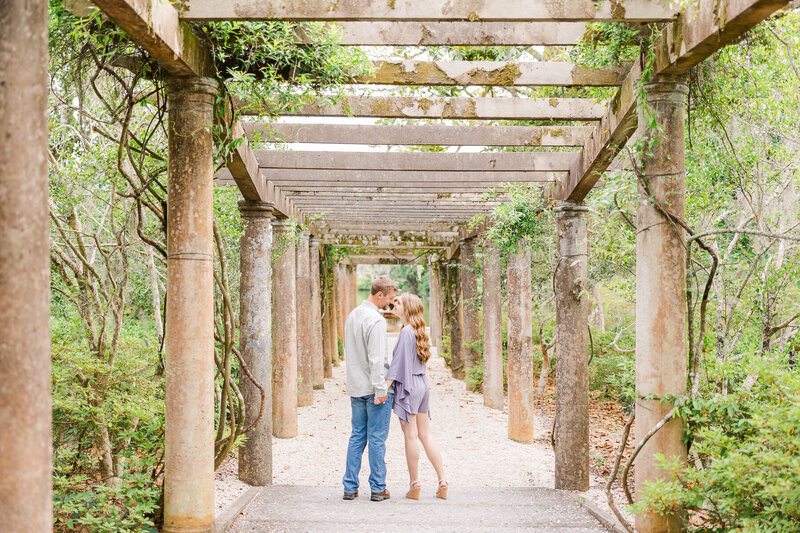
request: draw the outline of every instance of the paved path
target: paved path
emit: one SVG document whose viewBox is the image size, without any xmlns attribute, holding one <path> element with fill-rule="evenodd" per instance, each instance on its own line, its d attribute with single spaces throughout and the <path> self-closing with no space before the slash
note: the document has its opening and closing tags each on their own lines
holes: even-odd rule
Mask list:
<svg viewBox="0 0 800 533">
<path fill-rule="evenodd" d="M 606 531 L 577 504 L 574 495 L 553 490 L 553 456 L 548 437 L 551 421 L 535 412 L 535 443 L 518 444 L 507 438 L 507 412 L 485 408 L 482 395 L 467 391 L 464 382 L 453 379 L 442 358 L 434 356 L 428 364 L 428 373 L 432 384 L 431 407 L 433 431 L 442 448 L 447 477 L 450 484 L 450 498 L 447 502 L 434 499 L 436 477 L 423 452 L 420 464 L 420 479 L 423 484 L 423 498 L 419 501 L 404 500 L 408 479 L 403 449 L 403 438 L 397 417 L 393 416 L 387 446 L 387 485 L 393 496 L 388 502 L 369 502 L 368 464 L 365 452 L 360 479 L 362 496 L 352 503 L 341 500 L 341 480 L 349 430 L 350 405 L 344 389 L 344 365 L 334 368 L 333 378 L 326 380 L 325 390 L 315 392 L 313 405 L 299 410 L 299 435 L 293 439 L 273 439 L 273 486 L 264 490 L 244 511 L 229 531 L 240 532 L 300 531 L 373 532 L 398 528 L 402 531 L 552 531 L 557 533 Z M 228 464 L 221 474 L 217 489 L 228 487 L 240 494 L 247 490 L 247 486 L 235 479 L 235 464 Z M 396 340 L 396 335 L 390 335 L 390 347 Z"/>
<path fill-rule="evenodd" d="M 372 533 L 385 531 L 454 533 L 487 532 L 593 533 L 606 531 L 577 504 L 572 495 L 551 489 L 531 487 L 517 488 L 460 488 L 451 491 L 450 498 L 446 501 L 435 499 L 432 486 L 419 501 L 405 500 L 402 494 L 393 494 L 392 499 L 382 502 L 373 502 L 362 496 L 353 501 L 342 501 L 339 488 L 287 486 L 278 485 L 266 489 L 248 505 L 229 531 L 233 533 L 273 532 Z"/>
</svg>

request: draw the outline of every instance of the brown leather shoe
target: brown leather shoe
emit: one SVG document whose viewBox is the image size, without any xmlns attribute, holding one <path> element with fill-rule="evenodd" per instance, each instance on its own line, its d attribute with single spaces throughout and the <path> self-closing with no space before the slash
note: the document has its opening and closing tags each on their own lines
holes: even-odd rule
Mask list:
<svg viewBox="0 0 800 533">
<path fill-rule="evenodd" d="M 372 492 L 371 495 L 371 501 L 381 501 L 390 499 L 390 494 L 387 488 L 383 491 L 378 493 Z"/>
</svg>

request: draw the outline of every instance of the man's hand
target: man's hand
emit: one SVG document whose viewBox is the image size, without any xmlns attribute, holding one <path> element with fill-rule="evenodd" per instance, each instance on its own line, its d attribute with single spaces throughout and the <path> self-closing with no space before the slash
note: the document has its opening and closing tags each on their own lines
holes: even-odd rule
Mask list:
<svg viewBox="0 0 800 533">
<path fill-rule="evenodd" d="M 374 404 L 378 405 L 386 402 L 388 398 L 388 396 L 389 395 L 380 397 L 376 396 L 374 400 Z"/>
</svg>

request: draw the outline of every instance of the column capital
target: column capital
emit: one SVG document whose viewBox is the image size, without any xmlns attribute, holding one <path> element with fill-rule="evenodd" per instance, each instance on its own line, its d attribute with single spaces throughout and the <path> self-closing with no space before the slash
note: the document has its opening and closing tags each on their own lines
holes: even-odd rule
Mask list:
<svg viewBox="0 0 800 533">
<path fill-rule="evenodd" d="M 320 244 L 320 238 L 317 236 L 311 235 L 309 239 L 309 246 L 312 247 L 318 247 Z"/>
<path fill-rule="evenodd" d="M 678 75 L 676 76 L 661 76 L 657 80 L 646 83 L 644 87 L 646 95 L 647 102 L 660 102 L 671 103 L 677 105 L 686 105 L 689 90 L 688 85 L 688 79 L 686 75 Z"/>
<path fill-rule="evenodd" d="M 565 201 L 557 203 L 554 208 L 554 211 L 558 217 L 577 216 L 582 216 L 589 212 L 589 207 L 584 203 L 576 203 Z"/>
<path fill-rule="evenodd" d="M 241 216 L 244 218 L 272 218 L 274 207 L 272 203 L 267 202 L 240 200 L 238 204 Z"/>
</svg>

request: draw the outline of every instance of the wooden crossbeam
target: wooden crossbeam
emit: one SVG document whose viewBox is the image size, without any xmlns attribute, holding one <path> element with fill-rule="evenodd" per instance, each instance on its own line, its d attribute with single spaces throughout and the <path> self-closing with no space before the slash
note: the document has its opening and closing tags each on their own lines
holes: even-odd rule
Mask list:
<svg viewBox="0 0 800 533">
<path fill-rule="evenodd" d="M 314 221 L 314 223 L 319 233 L 332 232 L 366 232 L 370 234 L 374 232 L 407 234 L 411 232 L 457 232 L 459 228 L 458 224 L 444 223 L 434 224 L 427 226 L 420 226 L 416 224 L 400 223 L 390 225 L 381 220 L 377 220 L 371 221 L 353 221 L 355 222 L 343 221 L 338 222 L 327 220 Z"/>
<path fill-rule="evenodd" d="M 362 84 L 427 86 L 523 86 L 530 87 L 553 86 L 619 86 L 631 65 L 621 65 L 615 68 L 596 68 L 584 67 L 568 62 L 517 62 L 495 61 L 417 61 L 399 60 L 374 61 L 374 71 L 371 75 L 354 78 L 351 83 Z"/>
<path fill-rule="evenodd" d="M 294 201 L 298 201 L 302 199 L 319 199 L 323 200 L 332 199 L 342 199 L 358 201 L 381 200 L 394 200 L 401 201 L 405 200 L 414 201 L 467 201 L 472 202 L 481 201 L 485 201 L 484 195 L 479 193 L 442 193 L 423 191 L 409 191 L 405 193 L 376 193 L 351 191 L 343 192 L 331 192 L 323 190 L 317 191 L 303 191 L 286 195 Z M 508 198 L 504 195 L 491 199 L 495 201 L 503 201 Z"/>
<path fill-rule="evenodd" d="M 367 265 L 380 264 L 406 264 L 415 262 L 420 260 L 420 256 L 403 252 L 395 254 L 388 252 L 377 251 L 367 254 L 356 255 L 354 254 L 349 255 L 340 262 L 343 264 L 349 264 L 354 265 L 363 264 Z"/>
<path fill-rule="evenodd" d="M 312 2 L 304 0 L 285 0 L 278 2 L 243 0 L 190 0 L 180 14 L 185 20 L 215 20 L 360 21 L 527 21 L 629 21 L 646 22 L 668 20 L 676 14 L 676 8 L 660 0 L 627 0 L 623 2 L 604 0 L 597 2 L 590 0 L 565 0 L 558 2 L 546 0 L 503 0 L 454 2 L 450 0 L 394 0 L 386 2 L 365 2 L 361 0 L 319 0 Z"/>
<path fill-rule="evenodd" d="M 568 171 L 576 158 L 577 153 L 567 152 L 512 152 L 466 153 L 392 152 L 362 152 L 358 153 L 317 151 L 278 151 L 256 150 L 255 155 L 262 169 L 287 169 L 295 171 L 298 175 L 298 179 L 302 180 L 302 171 L 315 169 L 322 170 L 389 171 L 393 170 L 410 171 L 475 172 L 489 173 L 503 171 L 526 172 L 551 172 Z M 265 174 L 269 180 L 278 179 L 275 173 L 265 170 Z"/>
<path fill-rule="evenodd" d="M 719 49 L 740 37 L 743 33 L 788 4 L 786 0 L 701 0 L 691 4 L 674 25 L 665 26 L 655 44 L 656 56 L 655 77 L 683 74 Z M 597 182 L 638 126 L 636 107 L 636 86 L 641 77 L 641 67 L 636 63 L 631 69 L 623 83 L 616 98 L 590 138 L 586 142 L 568 178 L 559 183 L 552 194 L 555 199 L 581 202 Z"/>
<path fill-rule="evenodd" d="M 339 247 L 348 248 L 376 248 L 391 249 L 401 251 L 414 251 L 420 249 L 442 249 L 446 248 L 447 244 L 439 242 L 422 242 L 406 243 L 399 241 L 391 241 L 372 239 L 362 241 L 358 239 L 332 239 L 323 237 L 321 240 L 324 244 L 335 244 Z"/>
<path fill-rule="evenodd" d="M 226 180 L 235 182 L 245 200 L 271 203 L 276 213 L 288 217 L 293 217 L 303 221 L 303 217 L 280 190 L 276 189 L 274 183 L 268 183 L 260 169 L 256 158 L 239 123 L 234 123 L 232 130 L 232 140 L 241 139 L 232 152 L 231 156 L 227 162 L 227 168 L 218 172 Z"/>
<path fill-rule="evenodd" d="M 100 0 L 93 2 L 132 39 L 145 49 L 171 76 L 214 76 L 214 71 L 210 52 L 194 35 L 189 27 L 179 20 L 178 12 L 172 4 L 155 0 Z M 265 181 L 242 129 L 237 123 L 233 129 L 233 138 L 243 140 L 234 150 L 227 162 L 229 175 L 236 183 L 245 199 L 272 203 L 276 211 L 287 216 L 301 216 L 279 191 Z"/>
<path fill-rule="evenodd" d="M 178 12 L 172 4 L 158 0 L 97 0 L 92 2 L 99 8 L 126 33 L 128 37 L 140 45 L 170 74 L 176 76 L 213 76 L 213 65 L 210 52 L 195 36 L 188 25 L 180 21 Z"/>
<path fill-rule="evenodd" d="M 331 25 L 338 26 L 335 31 L 341 32 L 340 45 L 397 46 L 566 46 L 577 44 L 584 36 L 586 23 L 582 22 L 406 22 L 399 21 L 389 22 L 374 21 L 365 22 L 338 22 Z"/>
<path fill-rule="evenodd" d="M 349 194 L 364 193 L 378 194 L 389 193 L 405 194 L 413 192 L 451 194 L 455 192 L 462 193 L 477 193 L 484 194 L 491 190 L 502 191 L 504 183 L 508 183 L 509 179 L 497 182 L 463 183 L 454 181 L 433 183 L 421 181 L 409 182 L 388 182 L 384 184 L 369 184 L 361 182 L 352 184 L 308 181 L 298 184 L 294 182 L 267 182 L 284 193 L 291 199 L 294 194 L 319 191 L 324 192 L 333 192 Z M 235 182 L 228 177 L 227 179 L 215 179 L 215 185 L 220 186 L 235 186 Z M 528 179 L 521 183 L 552 183 L 552 181 L 532 181 Z"/>
<path fill-rule="evenodd" d="M 291 114 L 302 116 L 318 116 L 437 119 L 516 120 L 598 121 L 605 115 L 606 105 L 593 99 L 564 98 L 492 98 L 448 97 L 363 97 L 351 96 L 338 103 L 333 103 L 323 97 L 301 106 Z M 267 102 L 237 101 L 238 112 L 243 115 L 261 115 L 280 114 L 284 111 Z"/>
<path fill-rule="evenodd" d="M 506 126 L 436 125 L 368 125 L 271 123 L 242 123 L 243 128 L 252 141 L 266 142 L 341 144 L 469 146 L 582 146 L 595 129 L 590 126 Z"/>
</svg>

